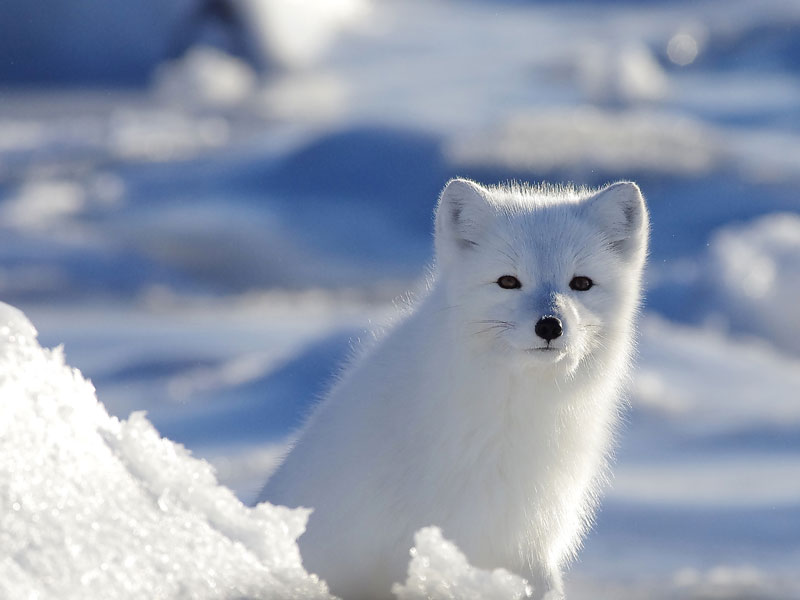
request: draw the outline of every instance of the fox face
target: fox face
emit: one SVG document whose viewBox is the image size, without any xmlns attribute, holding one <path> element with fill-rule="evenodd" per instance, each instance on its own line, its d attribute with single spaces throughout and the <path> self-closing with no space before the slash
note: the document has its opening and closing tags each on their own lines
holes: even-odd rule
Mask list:
<svg viewBox="0 0 800 600">
<path fill-rule="evenodd" d="M 610 344 L 627 324 L 637 305 L 639 285 L 646 250 L 648 227 L 646 208 L 637 185 L 625 181 L 597 191 L 514 186 L 486 188 L 464 179 L 451 180 L 441 195 L 436 218 L 437 270 L 464 335 L 463 343 L 472 345 L 478 350 L 536 368 L 553 367 L 568 373 Z"/>
</svg>

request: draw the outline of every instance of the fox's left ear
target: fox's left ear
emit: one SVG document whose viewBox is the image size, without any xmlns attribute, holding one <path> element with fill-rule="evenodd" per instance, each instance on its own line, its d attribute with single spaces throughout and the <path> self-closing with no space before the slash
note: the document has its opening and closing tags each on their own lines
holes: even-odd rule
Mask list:
<svg viewBox="0 0 800 600">
<path fill-rule="evenodd" d="M 649 219 L 644 199 L 638 186 L 632 182 L 618 182 L 604 188 L 591 197 L 584 203 L 583 208 L 588 217 L 602 228 L 612 247 L 627 258 L 646 248 L 649 228 Z"/>
</svg>

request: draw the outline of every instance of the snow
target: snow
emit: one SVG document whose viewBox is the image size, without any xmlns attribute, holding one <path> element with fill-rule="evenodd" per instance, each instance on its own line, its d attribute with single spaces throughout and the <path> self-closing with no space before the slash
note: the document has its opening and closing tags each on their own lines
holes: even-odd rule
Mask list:
<svg viewBox="0 0 800 600">
<path fill-rule="evenodd" d="M 255 36 L 264 54 L 285 68 L 303 68 L 314 62 L 329 46 L 336 35 L 364 19 L 368 13 L 369 5 L 367 0 L 243 0 L 242 4 L 251 29 L 255 30 Z"/>
<path fill-rule="evenodd" d="M 214 105 L 230 105 L 242 101 L 251 94 L 257 83 L 257 72 L 245 61 L 232 56 L 213 47 L 200 45 L 190 48 L 183 56 L 159 66 L 154 76 L 155 93 L 175 102 L 186 101 Z"/>
<path fill-rule="evenodd" d="M 706 329 L 716 329 L 736 337 L 743 342 L 743 350 L 753 345 L 746 342 L 756 339 L 772 345 L 779 350 L 763 362 L 764 373 L 770 372 L 772 366 L 786 360 L 781 353 L 797 356 L 800 352 L 800 324 L 796 302 L 800 289 L 800 216 L 792 212 L 770 212 L 746 222 L 735 221 L 714 231 L 700 256 L 690 262 L 676 262 L 671 270 L 655 271 L 659 289 L 669 286 L 681 303 L 690 302 L 691 311 L 684 311 L 682 318 L 694 324 L 702 323 Z M 671 306 L 667 305 L 667 315 L 680 308 Z M 772 391 L 768 388 L 762 392 L 769 398 Z"/>
<path fill-rule="evenodd" d="M 609 497 L 643 503 L 665 503 L 672 506 L 717 507 L 788 505 L 800 497 L 800 482 L 796 476 L 800 467 L 800 461 L 797 457 L 775 456 L 732 456 L 724 458 L 676 461 L 666 464 L 628 465 L 617 470 Z M 742 481 L 748 481 L 748 486 L 742 490 Z"/>
<path fill-rule="evenodd" d="M 685 568 L 679 569 L 658 583 L 657 589 L 637 581 L 628 582 L 625 586 L 606 585 L 594 583 L 575 586 L 580 597 L 591 598 L 598 600 L 637 600 L 644 598 L 651 600 L 675 600 L 679 599 L 696 600 L 732 600 L 736 599 L 787 600 L 794 597 L 791 585 L 783 581 L 777 581 L 765 572 L 750 565 L 735 564 L 737 565 L 721 565 L 706 569 Z"/>
<path fill-rule="evenodd" d="M 677 173 L 693 175 L 709 171 L 720 158 L 721 149 L 714 131 L 694 119 L 650 110 L 639 110 L 622 113 L 590 106 L 576 108 L 529 111 L 512 116 L 497 129 L 456 140 L 449 150 L 452 161 L 463 169 L 478 165 L 492 165 L 518 171 L 552 172 L 567 169 L 598 169 L 604 172 L 618 172 L 629 170 L 650 173 Z"/>
<path fill-rule="evenodd" d="M 141 411 L 124 421 L 110 417 L 95 397 L 93 387 L 77 371 L 65 365 L 62 350 L 44 350 L 36 343 L 36 331 L 21 312 L 4 304 L 0 306 L 0 393 L 3 397 L 0 439 L 0 549 L 0 595 L 9 598 L 134 598 L 225 597 L 328 598 L 325 585 L 303 570 L 295 539 L 303 532 L 309 511 L 264 505 L 247 508 L 227 489 L 218 485 L 211 467 L 180 446 L 160 437 Z"/>
<path fill-rule="evenodd" d="M 800 406 L 791 400 L 800 386 L 800 358 L 782 353 L 769 344 L 753 339 L 735 341 L 735 352 L 729 352 L 733 343 L 729 335 L 714 328 L 680 326 L 656 317 L 648 317 L 643 320 L 640 356 L 640 369 L 633 387 L 634 402 L 667 419 L 671 418 L 706 435 L 716 432 L 735 431 L 743 427 L 800 425 Z M 691 364 L 702 364 L 706 378 L 698 378 Z"/>
<path fill-rule="evenodd" d="M 25 229 L 47 229 L 82 210 L 85 204 L 85 193 L 82 187 L 73 182 L 62 180 L 47 180 L 39 181 L 33 180 L 23 185 L 16 196 L 10 199 L 4 205 L 0 214 L 8 226 Z"/>
<path fill-rule="evenodd" d="M 649 48 L 641 43 L 635 44 L 629 42 L 619 47 L 597 43 L 588 44 L 580 49 L 580 54 L 577 66 L 578 77 L 582 88 L 587 97 L 596 102 L 607 104 L 632 103 L 662 100 L 669 92 L 669 80 Z"/>
<path fill-rule="evenodd" d="M 701 286 L 709 294 L 713 312 L 726 320 L 729 328 L 738 332 L 754 335 L 771 340 L 782 348 L 800 354 L 800 322 L 796 298 L 800 297 L 800 215 L 792 213 L 768 214 L 748 224 L 728 227 L 717 232 L 711 240 Z"/>
<path fill-rule="evenodd" d="M 167 454 L 186 457 L 147 425 L 213 465 L 217 479 L 246 503 L 252 499 L 295 431 L 369 327 L 393 312 L 392 299 L 415 288 L 431 255 L 431 213 L 445 180 L 460 175 L 491 183 L 511 178 L 597 185 L 623 178 L 640 182 L 652 216 L 651 251 L 636 373 L 611 485 L 591 535 L 566 580 L 569 600 L 800 597 L 800 493 L 795 482 L 800 458 L 797 188 L 800 183 L 799 4 L 793 0 L 551 3 L 436 0 L 395 2 L 280 0 L 236 4 L 253 16 L 240 33 L 199 31 L 186 53 L 170 54 L 169 43 L 198 2 L 161 2 L 47 2 L 46 20 L 31 2 L 6 0 L 1 23 L 0 108 L 0 294 L 37 323 L 43 346 L 63 345 L 69 363 L 91 378 L 105 409 L 88 410 L 97 426 L 47 422 L 42 398 L 1 407 L 42 425 L 28 432 L 81 430 L 99 453 L 85 456 L 86 470 L 99 461 L 128 466 L 124 445 L 108 432 L 139 432 Z M 44 511 L 39 529 L 9 510 L 2 514 L 43 542 L 19 557 L 53 556 L 65 547 L 56 534 L 71 523 Z M 421 541 L 419 557 L 447 556 L 449 573 L 464 573 L 445 542 L 428 533 Z M 130 494 L 155 505 L 152 474 L 135 474 L 125 466 Z M 66 473 L 53 473 L 64 490 L 110 493 L 98 476 L 68 482 Z M 188 521 L 212 510 L 180 494 Z M 30 351 L 51 357 L 42 373 L 62 373 L 57 351 Z M 2 581 L 22 582 L 27 572 L 17 565 Z M 264 563 L 251 540 L 237 550 Z M 29 461 L 55 459 L 32 447 Z M 425 584 L 412 573 L 408 594 Z M 107 523 L 94 497 L 94 521 Z M 243 506 L 242 523 L 257 518 Z M 239 540 L 228 529 L 219 539 Z M 411 569 L 425 574 L 421 559 Z"/>
<path fill-rule="evenodd" d="M 496 569 L 492 571 L 474 569 L 469 564 L 466 558 L 453 543 L 444 538 L 440 529 L 436 527 L 426 527 L 415 534 L 415 546 L 410 550 L 411 560 L 406 581 L 403 585 L 395 584 L 392 591 L 399 600 L 426 600 L 432 598 L 454 600 L 513 600 L 530 597 L 533 592 L 532 587 L 523 579 L 503 569 Z"/>
</svg>

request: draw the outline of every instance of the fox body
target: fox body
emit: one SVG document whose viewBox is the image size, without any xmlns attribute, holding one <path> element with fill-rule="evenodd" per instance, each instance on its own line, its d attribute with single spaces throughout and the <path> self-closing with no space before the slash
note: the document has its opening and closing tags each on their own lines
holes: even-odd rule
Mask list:
<svg viewBox="0 0 800 600">
<path fill-rule="evenodd" d="M 622 403 L 621 393 L 629 369 L 648 235 L 646 204 L 635 183 L 620 182 L 599 190 L 519 185 L 488 187 L 457 178 L 448 183 L 440 197 L 435 224 L 436 259 L 425 294 L 352 363 L 311 416 L 293 449 L 262 491 L 260 501 L 314 508 L 299 544 L 306 568 L 327 580 L 333 592 L 348 600 L 389 597 L 392 583 L 403 581 L 415 530 L 435 524 L 463 550 L 473 565 L 486 568 L 504 567 L 529 579 L 537 597 L 562 597 L 562 569 L 575 554 L 592 519 Z"/>
</svg>

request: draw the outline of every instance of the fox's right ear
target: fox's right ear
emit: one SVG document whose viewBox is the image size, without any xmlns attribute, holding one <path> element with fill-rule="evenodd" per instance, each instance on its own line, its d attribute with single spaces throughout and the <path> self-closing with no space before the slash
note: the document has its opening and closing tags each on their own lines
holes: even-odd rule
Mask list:
<svg viewBox="0 0 800 600">
<path fill-rule="evenodd" d="M 440 196 L 436 214 L 435 231 L 435 239 L 437 256 L 440 261 L 455 252 L 469 250 L 478 246 L 480 234 L 491 217 L 492 211 L 489 192 L 477 183 L 464 179 L 452 179 L 446 185 Z"/>
<path fill-rule="evenodd" d="M 601 227 L 608 241 L 610 247 L 625 257 L 631 257 L 646 251 L 649 225 L 647 208 L 639 187 L 634 182 L 622 181 L 605 187 L 585 202 L 583 209 L 595 223 Z"/>
</svg>

